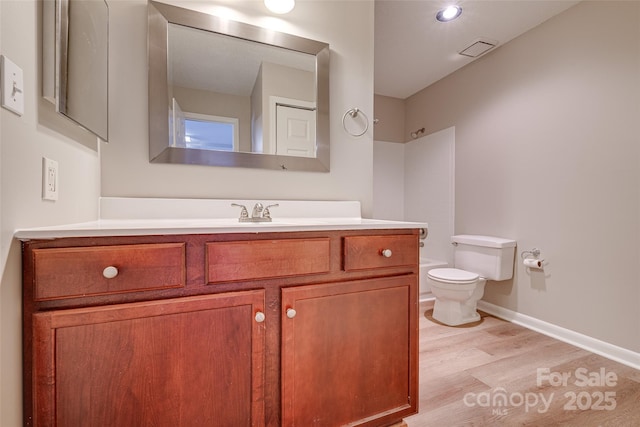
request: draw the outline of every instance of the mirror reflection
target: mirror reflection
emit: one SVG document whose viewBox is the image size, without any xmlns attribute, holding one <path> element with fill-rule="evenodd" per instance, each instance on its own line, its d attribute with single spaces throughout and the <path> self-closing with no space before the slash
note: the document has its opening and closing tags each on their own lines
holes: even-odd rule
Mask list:
<svg viewBox="0 0 640 427">
<path fill-rule="evenodd" d="M 174 122 L 173 146 L 212 150 L 233 151 L 315 157 L 315 113 L 316 109 L 315 82 L 315 56 L 268 45 L 255 43 L 221 34 L 203 31 L 180 25 L 170 24 L 168 31 L 169 37 L 168 58 L 170 95 L 172 99 Z M 199 58 L 197 67 L 192 66 L 193 58 Z"/>
<path fill-rule="evenodd" d="M 298 170 L 329 171 L 328 112 L 328 44 L 226 20 L 194 11 L 151 1 L 149 5 L 149 51 L 150 153 L 152 162 L 189 163 L 228 166 L 259 167 Z M 166 70 L 155 70 L 165 65 Z M 166 45 L 161 41 L 166 36 Z"/>
</svg>

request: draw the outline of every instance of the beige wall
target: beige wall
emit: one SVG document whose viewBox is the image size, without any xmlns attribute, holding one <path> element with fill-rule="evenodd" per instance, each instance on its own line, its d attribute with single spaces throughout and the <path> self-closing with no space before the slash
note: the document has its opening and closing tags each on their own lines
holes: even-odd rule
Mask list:
<svg viewBox="0 0 640 427">
<path fill-rule="evenodd" d="M 281 17 L 266 16 L 262 2 L 250 1 L 234 2 L 234 8 L 241 11 L 231 18 L 326 42 L 331 45 L 330 88 L 331 93 L 330 106 L 331 173 L 288 172 L 251 169 L 159 164 L 149 164 L 148 157 L 146 50 L 146 9 L 144 0 L 110 1 L 110 16 L 112 28 L 126 28 L 126 31 L 112 32 L 111 47 L 112 56 L 111 101 L 119 107 L 112 120 L 119 125 L 111 128 L 110 143 L 102 145 L 102 195 L 107 196 L 143 196 L 166 197 L 289 199 L 316 199 L 361 200 L 365 214 L 370 214 L 372 207 L 373 130 L 360 138 L 352 138 L 342 129 L 341 118 L 345 111 L 357 106 L 371 118 L 373 113 L 373 1 L 301 1 L 291 14 Z M 213 13 L 215 1 L 198 4 Z M 228 7 L 229 2 L 219 2 Z"/>
<path fill-rule="evenodd" d="M 279 30 L 331 43 L 331 173 L 323 174 L 172 165 L 150 165 L 148 161 L 146 37 L 146 0 L 108 0 L 111 30 L 110 35 L 110 142 L 98 145 L 95 139 L 54 113 L 51 105 L 40 99 L 39 5 L 37 0 L 0 0 L 0 51 L 24 69 L 25 89 L 25 114 L 21 117 L 0 108 L 0 218 L 1 222 L 0 345 L 0 427 L 22 426 L 21 395 L 21 270 L 20 245 L 12 239 L 14 229 L 85 221 L 97 218 L 98 196 L 143 196 L 280 199 L 342 199 L 361 200 L 366 214 L 372 210 L 372 130 L 361 138 L 351 138 L 343 131 L 340 120 L 344 112 L 355 105 L 372 117 L 373 102 L 373 2 L 339 2 L 309 1 L 300 3 L 292 14 L 279 18 L 267 16 L 260 2 L 250 1 L 233 2 L 243 13 L 231 18 L 269 27 L 277 24 Z M 41 201 L 41 167 L 42 155 L 57 160 L 60 168 L 60 199 L 56 202 Z M 198 2 L 199 6 L 211 8 L 214 2 Z"/>
<path fill-rule="evenodd" d="M 0 314 L 0 427 L 13 427 L 22 425 L 21 403 L 21 359 L 21 271 L 20 244 L 12 239 L 15 228 L 31 227 L 91 220 L 97 218 L 97 200 L 99 196 L 99 158 L 96 139 L 67 120 L 55 114 L 52 105 L 40 98 L 40 43 L 39 8 L 36 0 L 1 0 L 0 5 L 0 51 L 24 70 L 25 115 L 19 116 L 0 108 L 0 223 L 1 227 L 0 240 L 1 253 Z M 55 202 L 41 200 L 42 160 L 43 155 L 59 163 L 59 200 Z"/>
<path fill-rule="evenodd" d="M 315 73 L 273 63 L 263 62 L 262 69 L 264 82 L 263 97 L 276 96 L 311 102 L 314 102 L 316 98 L 315 93 Z"/>
<path fill-rule="evenodd" d="M 547 263 L 544 273 L 529 273 L 518 262 L 513 281 L 487 284 L 484 300 L 634 351 L 640 352 L 640 269 L 640 102 L 640 2 L 583 2 L 408 99 L 405 133 L 425 125 L 427 134 L 452 126 L 456 128 L 455 180 L 456 186 L 456 233 L 476 233 L 509 237 L 518 240 L 518 251 L 539 247 Z"/>
<path fill-rule="evenodd" d="M 378 123 L 374 125 L 374 139 L 377 141 L 394 142 L 401 143 L 406 141 L 404 134 L 405 122 L 405 100 L 376 94 L 374 97 L 375 118 L 378 119 Z"/>
<path fill-rule="evenodd" d="M 374 154 L 373 158 L 374 164 L 373 195 L 374 193 L 373 214 L 373 218 L 389 220 L 405 220 L 405 181 L 404 177 L 405 165 L 405 145 L 396 143 L 374 140 Z"/>
</svg>

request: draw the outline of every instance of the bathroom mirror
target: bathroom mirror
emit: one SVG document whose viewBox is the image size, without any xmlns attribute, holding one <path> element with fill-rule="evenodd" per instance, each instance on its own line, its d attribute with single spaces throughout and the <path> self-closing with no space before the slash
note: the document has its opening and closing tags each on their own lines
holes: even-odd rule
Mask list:
<svg viewBox="0 0 640 427">
<path fill-rule="evenodd" d="M 108 142 L 108 44 L 109 12 L 106 0 L 44 0 L 43 5 L 43 97 L 55 104 L 56 110 L 103 140 Z"/>
<path fill-rule="evenodd" d="M 193 10 L 153 1 L 148 2 L 149 120 L 149 139 L 150 161 L 154 163 L 172 163 L 325 172 L 329 171 L 329 46 L 324 43 L 229 20 Z"/>
</svg>

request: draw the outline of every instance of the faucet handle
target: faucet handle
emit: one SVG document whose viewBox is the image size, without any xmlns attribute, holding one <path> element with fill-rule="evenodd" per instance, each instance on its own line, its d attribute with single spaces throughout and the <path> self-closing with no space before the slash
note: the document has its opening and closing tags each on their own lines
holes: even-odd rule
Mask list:
<svg viewBox="0 0 640 427">
<path fill-rule="evenodd" d="M 246 206 L 240 204 L 232 203 L 231 202 L 231 206 L 235 207 L 239 207 L 241 208 L 240 215 L 240 220 L 245 219 L 249 217 L 248 211 L 246 207 Z"/>
<path fill-rule="evenodd" d="M 276 203 L 276 204 L 269 205 L 264 208 L 263 213 L 263 218 L 271 218 L 270 210 L 268 210 L 272 207 L 277 207 L 280 205 Z"/>
</svg>

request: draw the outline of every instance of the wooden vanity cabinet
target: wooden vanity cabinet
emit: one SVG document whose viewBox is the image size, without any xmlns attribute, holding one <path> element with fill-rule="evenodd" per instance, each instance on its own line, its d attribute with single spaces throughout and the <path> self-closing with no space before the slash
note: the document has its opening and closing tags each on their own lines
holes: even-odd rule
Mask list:
<svg viewBox="0 0 640 427">
<path fill-rule="evenodd" d="M 263 396 L 264 327 L 253 320 L 253 313 L 263 309 L 264 291 L 249 291 L 235 293 L 197 296 L 157 301 L 44 312 L 34 315 L 33 332 L 35 356 L 33 362 L 35 416 L 33 426 L 105 426 L 260 426 L 264 417 Z"/>
<path fill-rule="evenodd" d="M 285 315 L 282 326 L 282 398 L 284 426 L 300 426 L 387 425 L 415 412 L 417 395 L 414 365 L 416 355 L 411 350 L 415 343 L 412 336 L 414 310 L 407 310 L 414 287 L 409 278 L 383 278 L 314 286 L 304 286 L 283 289 L 282 305 Z"/>
<path fill-rule="evenodd" d="M 71 238 L 24 242 L 24 376 L 25 426 L 76 426 L 172 426 L 389 426 L 418 411 L 417 316 L 418 229 L 313 232 Z M 107 267 L 117 268 L 116 277 L 107 277 Z"/>
</svg>

